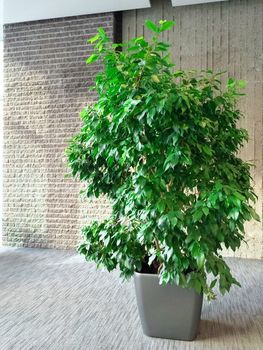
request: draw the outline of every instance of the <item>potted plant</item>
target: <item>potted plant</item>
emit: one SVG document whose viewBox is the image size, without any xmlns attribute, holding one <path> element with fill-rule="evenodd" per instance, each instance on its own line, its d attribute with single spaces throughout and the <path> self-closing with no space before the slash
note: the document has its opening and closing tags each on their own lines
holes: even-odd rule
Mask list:
<svg viewBox="0 0 263 350">
<path fill-rule="evenodd" d="M 154 33 L 151 41 L 147 42 L 144 37 L 138 37 L 125 44 L 111 44 L 103 29 L 99 29 L 98 34 L 90 40 L 94 47 L 94 52 L 87 60 L 88 64 L 100 59 L 105 68 L 96 76 L 95 87 L 98 97 L 97 102 L 86 107 L 82 113 L 83 128 L 71 141 L 66 151 L 72 174 L 86 184 L 84 192 L 87 197 L 107 195 L 112 204 L 112 214 L 106 221 L 93 223 L 83 228 L 83 241 L 77 250 L 87 258 L 110 270 L 118 268 L 122 277 L 129 278 L 134 275 L 137 299 L 144 332 L 151 336 L 190 340 L 196 336 L 201 310 L 203 293 L 210 300 L 215 298 L 214 290 L 217 284 L 221 293 L 228 292 L 233 284 L 239 285 L 221 255 L 222 249 L 226 247 L 235 251 L 244 239 L 244 221 L 259 218 L 250 203 L 256 200 L 251 184 L 250 165 L 237 156 L 237 151 L 248 138 L 247 132 L 236 125 L 242 114 L 235 105 L 243 83 L 230 78 L 225 89 L 221 86 L 220 75 L 211 72 L 177 71 L 168 56 L 169 45 L 159 40 L 160 34 L 174 25 L 172 21 L 160 21 L 159 26 L 148 20 L 145 25 Z"/>
</svg>

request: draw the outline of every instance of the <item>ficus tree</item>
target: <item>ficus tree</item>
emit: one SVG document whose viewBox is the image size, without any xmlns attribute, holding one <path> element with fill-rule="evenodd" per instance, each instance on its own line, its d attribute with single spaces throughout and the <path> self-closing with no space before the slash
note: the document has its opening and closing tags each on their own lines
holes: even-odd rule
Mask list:
<svg viewBox="0 0 263 350">
<path fill-rule="evenodd" d="M 97 93 L 97 102 L 87 106 L 81 114 L 83 126 L 80 132 L 72 138 L 66 152 L 73 177 L 80 179 L 85 185 L 85 195 L 89 197 L 107 195 L 112 204 L 112 215 L 102 222 L 95 222 L 83 228 L 83 240 L 78 249 L 84 256 L 111 271 L 117 267 L 125 278 L 131 277 L 135 271 L 159 274 L 160 284 L 175 283 L 183 287 L 194 288 L 198 293 L 203 292 L 210 299 L 215 297 L 214 288 L 218 283 L 221 294 L 228 291 L 233 283 L 239 285 L 221 254 L 224 247 L 236 250 L 244 239 L 244 223 L 248 220 L 259 219 L 251 204 L 257 199 L 251 184 L 250 165 L 238 157 L 237 153 L 248 138 L 247 132 L 236 124 L 242 116 L 237 103 L 243 83 L 229 78 L 226 88 L 222 88 L 221 74 L 215 74 L 211 71 L 201 72 L 176 70 L 169 57 L 169 45 L 159 39 L 161 33 L 175 25 L 170 21 L 160 21 L 159 26 L 148 20 L 145 25 L 154 33 L 150 42 L 143 37 L 135 38 L 124 44 L 112 44 L 102 28 L 97 35 L 88 41 L 94 45 L 94 52 L 87 60 L 88 65 L 100 59 L 104 68 L 96 77 L 94 88 Z"/>
</svg>

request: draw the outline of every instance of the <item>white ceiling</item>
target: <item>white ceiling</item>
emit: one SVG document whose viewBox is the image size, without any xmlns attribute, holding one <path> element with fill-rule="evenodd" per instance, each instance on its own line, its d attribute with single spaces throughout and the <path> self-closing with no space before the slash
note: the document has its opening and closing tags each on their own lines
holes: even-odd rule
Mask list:
<svg viewBox="0 0 263 350">
<path fill-rule="evenodd" d="M 4 0 L 4 23 L 12 23 L 29 21 L 42 19 L 63 17 L 88 14 L 119 11 L 140 8 L 145 8 L 150 7 L 150 0 L 76 0 L 8 0 Z"/>
</svg>

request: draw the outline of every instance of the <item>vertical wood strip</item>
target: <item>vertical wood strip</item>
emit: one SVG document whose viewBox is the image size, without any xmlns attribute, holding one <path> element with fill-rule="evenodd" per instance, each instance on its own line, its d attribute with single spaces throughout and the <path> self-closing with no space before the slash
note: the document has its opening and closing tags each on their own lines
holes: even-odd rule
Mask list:
<svg viewBox="0 0 263 350">
<path fill-rule="evenodd" d="M 172 7 L 170 0 L 153 0 L 151 9 L 138 10 L 138 19 L 135 25 L 140 28 L 145 17 L 158 22 L 162 17 L 166 19 L 172 19 L 176 20 L 176 27 L 168 34 L 163 37 L 172 45 L 172 57 L 178 69 L 191 69 L 195 68 L 199 70 L 211 68 L 215 71 L 227 70 L 229 75 L 247 81 L 246 96 L 242 98 L 240 106 L 245 118 L 239 124 L 249 131 L 249 142 L 239 154 L 242 158 L 255 164 L 255 168 L 251 172 L 255 185 L 255 189 L 259 199 L 255 209 L 262 215 L 262 188 L 263 154 L 262 144 L 263 136 L 263 49 L 262 45 L 263 19 L 263 0 L 233 0 L 225 2 L 212 3 L 190 6 Z M 243 245 L 236 255 L 246 257 L 263 257 L 263 237 L 262 224 L 253 222 L 247 225 L 247 235 L 249 246 Z M 132 26 L 133 17 L 124 15 L 123 27 Z M 226 84 L 227 74 L 222 83 Z M 124 38 L 128 30 L 124 28 Z M 140 12 L 145 14 L 140 18 Z"/>
</svg>

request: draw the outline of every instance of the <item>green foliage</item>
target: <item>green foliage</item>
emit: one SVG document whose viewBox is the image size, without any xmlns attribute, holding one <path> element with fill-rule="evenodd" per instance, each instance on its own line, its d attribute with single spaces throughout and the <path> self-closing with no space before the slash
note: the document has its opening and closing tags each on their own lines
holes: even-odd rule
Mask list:
<svg viewBox="0 0 263 350">
<path fill-rule="evenodd" d="M 162 31 L 170 28 L 174 22 L 161 21 L 159 26 L 147 20 L 146 25 L 155 35 L 150 43 L 142 37 L 136 38 L 125 44 L 125 50 L 115 50 L 123 45 L 111 44 L 102 28 L 90 41 L 94 46 L 94 52 L 87 60 L 88 64 L 100 59 L 105 68 L 96 78 L 95 86 L 98 96 L 97 102 L 86 107 L 82 113 L 83 128 L 71 141 L 66 151 L 72 174 L 86 184 L 86 197 L 107 195 L 112 202 L 112 216 L 101 223 L 96 222 L 82 229 L 84 239 L 79 248 L 79 252 L 85 255 L 87 260 L 92 260 L 108 269 L 119 268 L 125 278 L 131 277 L 135 270 L 159 273 L 161 283 L 177 283 L 184 287 L 193 287 L 198 292 L 203 291 L 211 300 L 215 295 L 213 290 L 217 283 L 222 294 L 228 291 L 232 284 L 238 284 L 221 255 L 223 247 L 236 250 L 244 239 L 244 222 L 253 218 L 259 219 L 251 205 L 256 198 L 251 186 L 250 165 L 237 157 L 237 152 L 248 138 L 247 131 L 236 126 L 241 114 L 236 105 L 240 89 L 245 83 L 229 79 L 225 89 L 221 88 L 220 75 L 212 72 L 178 71 L 170 61 L 168 51 L 170 45 L 159 41 L 158 36 Z M 213 282 L 208 282 L 208 274 L 214 275 Z"/>
</svg>

